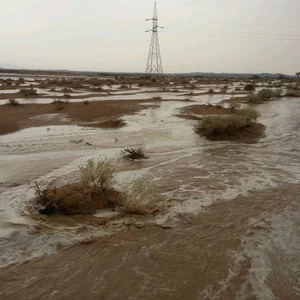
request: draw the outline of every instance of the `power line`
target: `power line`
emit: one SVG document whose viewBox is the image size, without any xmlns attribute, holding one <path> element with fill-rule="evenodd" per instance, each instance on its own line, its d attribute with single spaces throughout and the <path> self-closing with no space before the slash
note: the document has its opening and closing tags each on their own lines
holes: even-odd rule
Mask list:
<svg viewBox="0 0 300 300">
<path fill-rule="evenodd" d="M 261 24 L 247 23 L 229 22 L 217 22 L 199 21 L 193 21 L 175 20 L 169 20 L 163 19 L 164 22 L 173 22 L 190 23 L 194 23 L 211 24 L 215 24 L 232 25 L 249 26 L 253 26 L 272 27 L 279 27 L 296 28 L 300 28 L 300 25 L 286 25 L 268 24 Z"/>
<path fill-rule="evenodd" d="M 231 35 L 220 34 L 210 33 L 193 33 L 186 31 L 164 31 L 164 33 L 170 33 L 179 34 L 181 33 L 187 35 L 185 34 L 194 35 L 199 35 L 218 36 L 223 37 L 242 38 L 256 39 L 273 40 L 278 40 L 295 41 L 300 41 L 300 37 L 299 39 L 288 39 L 272 37 L 268 37 L 256 36 L 258 37 L 253 36 Z M 231 33 L 234 34 L 236 33 Z"/>
</svg>

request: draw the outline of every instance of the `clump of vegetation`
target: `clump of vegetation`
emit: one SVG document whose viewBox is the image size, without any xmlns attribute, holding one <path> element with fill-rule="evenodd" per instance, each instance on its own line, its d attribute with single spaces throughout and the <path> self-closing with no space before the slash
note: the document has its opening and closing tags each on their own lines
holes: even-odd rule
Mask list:
<svg viewBox="0 0 300 300">
<path fill-rule="evenodd" d="M 146 179 L 142 177 L 143 178 L 136 179 L 126 182 L 123 186 L 119 200 L 119 205 L 125 213 L 140 214 L 145 214 L 152 213 L 155 208 L 152 204 L 154 200 L 156 193 L 154 188 L 153 190 L 153 185 L 149 185 L 149 183 Z"/>
<path fill-rule="evenodd" d="M 197 133 L 203 133 L 207 136 L 224 134 L 233 135 L 240 131 L 244 130 L 254 124 L 259 116 L 259 114 L 257 110 L 250 108 L 243 108 L 237 110 L 232 114 L 228 116 L 221 115 L 215 116 L 207 116 L 203 117 L 201 121 L 196 124 L 194 128 Z"/>
<path fill-rule="evenodd" d="M 36 192 L 37 196 L 35 200 L 35 207 L 40 213 L 49 215 L 54 214 L 64 214 L 93 213 L 99 209 L 114 207 L 115 198 L 119 195 L 113 190 L 112 186 L 114 182 L 115 170 L 113 164 L 107 160 L 99 160 L 97 161 L 90 159 L 86 166 L 80 168 L 80 180 L 78 183 L 69 185 L 59 188 L 41 190 L 36 182 Z"/>
<path fill-rule="evenodd" d="M 13 99 L 9 99 L 7 103 L 7 105 L 14 106 L 19 106 L 20 104 L 17 100 Z"/>
<path fill-rule="evenodd" d="M 251 92 L 255 91 L 255 85 L 253 84 L 247 84 L 244 86 L 244 90 L 247 91 Z"/>
<path fill-rule="evenodd" d="M 215 93 L 214 92 L 214 90 L 213 89 L 209 89 L 208 93 L 211 94 Z"/>
<path fill-rule="evenodd" d="M 69 103 L 68 100 L 62 101 L 64 100 L 59 99 L 55 99 L 52 103 L 53 104 L 68 104 Z"/>
<path fill-rule="evenodd" d="M 283 91 L 281 89 L 275 90 L 268 89 L 264 89 L 260 91 L 259 92 L 257 95 L 252 95 L 248 97 L 248 102 L 249 102 L 257 104 L 272 100 L 273 98 L 277 98 L 282 96 Z"/>
<path fill-rule="evenodd" d="M 235 113 L 239 108 L 240 110 L 240 106 L 242 106 L 238 103 L 231 103 L 230 106 L 231 113 Z"/>
<path fill-rule="evenodd" d="M 20 90 L 20 92 L 23 97 L 36 96 L 37 94 L 37 90 L 32 88 L 31 86 L 31 88 L 23 89 Z"/>
<path fill-rule="evenodd" d="M 122 156 L 125 158 L 133 160 L 140 159 L 148 159 L 149 157 L 149 156 L 145 154 L 145 150 L 144 146 L 140 144 L 133 147 L 130 147 L 122 149 L 121 152 Z"/>
<path fill-rule="evenodd" d="M 129 181 L 124 183 L 120 192 L 114 188 L 116 171 L 112 162 L 106 159 L 102 160 L 96 160 L 92 159 L 88 161 L 86 166 L 80 168 L 80 175 L 79 182 L 58 188 L 49 188 L 42 190 L 36 182 L 36 197 L 33 202 L 33 208 L 41 214 L 50 215 L 61 214 L 65 215 L 80 214 L 92 214 L 101 209 L 110 208 L 118 208 L 127 213 L 141 214 L 152 213 L 159 210 L 154 208 L 151 204 L 154 198 L 154 189 L 145 178 Z"/>
<path fill-rule="evenodd" d="M 300 90 L 300 84 L 298 83 L 293 83 L 291 84 L 287 84 L 286 87 L 288 90 L 292 90 L 295 91 Z"/>
<path fill-rule="evenodd" d="M 221 92 L 226 92 L 228 90 L 228 86 L 226 85 L 225 85 L 221 87 Z"/>
<path fill-rule="evenodd" d="M 300 97 L 300 92 L 298 92 L 294 90 L 289 90 L 285 92 L 284 96 L 289 97 Z"/>
<path fill-rule="evenodd" d="M 97 161 L 90 159 L 85 167 L 80 167 L 80 181 L 78 185 L 80 190 L 84 191 L 88 190 L 95 194 L 100 192 L 105 193 L 105 191 L 110 189 L 115 182 L 114 181 L 115 172 L 115 168 L 112 163 L 108 160 L 99 160 Z"/>
<path fill-rule="evenodd" d="M 70 94 L 66 94 L 66 93 L 62 96 L 65 98 L 71 98 L 71 95 Z"/>
</svg>

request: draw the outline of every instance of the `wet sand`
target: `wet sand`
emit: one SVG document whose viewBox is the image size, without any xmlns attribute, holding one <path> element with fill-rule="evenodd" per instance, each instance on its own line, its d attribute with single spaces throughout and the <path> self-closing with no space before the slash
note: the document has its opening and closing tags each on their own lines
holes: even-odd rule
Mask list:
<svg viewBox="0 0 300 300">
<path fill-rule="evenodd" d="M 145 105 L 140 105 L 141 101 L 136 101 L 103 101 L 83 103 L 72 103 L 50 104 L 30 104 L 14 106 L 10 105 L 2 105 L 0 108 L 0 134 L 7 134 L 24 128 L 41 126 L 60 125 L 66 124 L 71 125 L 80 124 L 81 126 L 102 127 L 101 123 L 107 120 L 116 119 L 126 115 L 135 113 L 145 108 Z M 88 122 L 102 121 L 94 125 Z M 109 127 L 104 124 L 103 127 Z M 58 113 L 59 117 L 55 117 Z M 44 118 L 43 115 L 47 115 Z M 39 118 L 36 116 L 42 116 Z"/>
</svg>

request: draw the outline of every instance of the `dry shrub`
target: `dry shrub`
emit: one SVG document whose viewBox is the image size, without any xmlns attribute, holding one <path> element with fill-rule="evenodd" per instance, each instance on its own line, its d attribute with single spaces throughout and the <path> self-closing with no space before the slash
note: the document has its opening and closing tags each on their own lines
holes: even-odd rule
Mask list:
<svg viewBox="0 0 300 300">
<path fill-rule="evenodd" d="M 85 167 L 80 167 L 80 179 L 79 186 L 81 190 L 92 189 L 93 193 L 97 193 L 100 191 L 104 191 L 111 188 L 114 183 L 115 183 L 114 179 L 115 175 L 115 168 L 112 163 L 108 159 L 96 161 L 92 159 L 90 159 Z"/>
<path fill-rule="evenodd" d="M 80 168 L 80 179 L 78 183 L 68 185 L 58 188 L 48 188 L 42 191 L 36 183 L 36 192 L 37 196 L 34 201 L 34 206 L 39 213 L 48 215 L 55 214 L 79 214 L 94 213 L 98 210 L 101 209 L 114 207 L 120 194 L 111 187 L 114 183 L 115 171 L 113 164 L 107 160 L 97 160 L 90 159 L 86 166 Z"/>
<path fill-rule="evenodd" d="M 125 158 L 133 160 L 140 159 L 148 159 L 149 157 L 149 156 L 145 154 L 145 148 L 142 144 L 131 147 L 130 147 L 122 149 L 121 152 L 122 156 Z"/>
<path fill-rule="evenodd" d="M 152 204 L 156 193 L 153 187 L 146 178 L 142 177 L 143 178 L 135 179 L 131 180 L 124 183 L 122 189 L 121 194 L 119 200 L 119 205 L 126 213 L 141 214 L 153 213 L 154 208 Z"/>
<path fill-rule="evenodd" d="M 98 210 L 106 208 L 113 208 L 118 207 L 126 213 L 143 214 L 158 212 L 160 208 L 152 206 L 151 204 L 156 196 L 156 189 L 144 178 L 128 181 L 122 184 L 121 192 L 116 191 L 113 187 L 115 183 L 115 166 L 108 160 L 96 160 L 90 159 L 85 167 L 80 167 L 80 178 L 79 182 L 58 188 L 48 188 L 42 191 L 36 183 L 36 191 L 37 197 L 34 199 L 33 206 L 39 213 L 48 215 L 61 214 L 65 215 L 74 214 L 87 214 L 94 213 Z"/>
</svg>

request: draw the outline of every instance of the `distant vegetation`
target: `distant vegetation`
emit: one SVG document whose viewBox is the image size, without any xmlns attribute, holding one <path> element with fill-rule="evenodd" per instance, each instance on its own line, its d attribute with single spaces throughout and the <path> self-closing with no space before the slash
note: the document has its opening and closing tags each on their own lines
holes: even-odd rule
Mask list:
<svg viewBox="0 0 300 300">
<path fill-rule="evenodd" d="M 32 88 L 32 87 L 30 88 L 25 89 L 27 88 L 25 88 L 20 90 L 20 92 L 23 97 L 36 96 L 37 94 L 37 90 Z"/>
<path fill-rule="evenodd" d="M 285 94 L 283 94 L 283 90 L 280 89 L 276 90 L 266 89 L 264 89 L 260 91 L 259 92 L 257 95 L 254 95 L 248 96 L 248 102 L 257 104 L 262 103 L 266 101 L 269 101 L 275 98 L 281 97 Z"/>
</svg>

